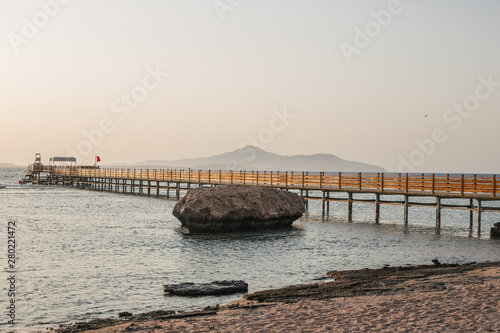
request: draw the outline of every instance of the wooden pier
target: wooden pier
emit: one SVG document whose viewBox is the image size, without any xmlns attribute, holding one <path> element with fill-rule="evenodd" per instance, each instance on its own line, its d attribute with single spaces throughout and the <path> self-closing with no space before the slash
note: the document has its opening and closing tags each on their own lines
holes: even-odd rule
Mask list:
<svg viewBox="0 0 500 333">
<path fill-rule="evenodd" d="M 46 183 L 53 185 L 62 185 L 110 192 L 133 193 L 180 198 L 181 191 L 189 191 L 192 187 L 225 185 L 229 184 L 251 186 L 266 186 L 296 191 L 307 200 L 321 200 L 323 216 L 328 215 L 330 210 L 330 202 L 347 202 L 348 221 L 352 221 L 353 203 L 369 203 L 375 206 L 375 223 L 380 221 L 380 205 L 404 205 L 404 223 L 407 224 L 409 207 L 431 207 L 436 209 L 436 228 L 441 228 L 441 209 L 458 209 L 470 211 L 470 227 L 473 228 L 473 212 L 476 211 L 478 234 L 481 228 L 481 212 L 500 212 L 500 207 L 484 206 L 484 202 L 500 201 L 500 179 L 496 175 L 432 174 L 339 173 L 311 172 L 247 171 L 177 170 L 100 169 L 91 167 L 60 167 L 54 166 L 42 171 L 47 173 Z M 417 197 L 432 197 L 436 202 L 418 202 L 410 200 Z M 456 204 L 442 203 L 443 199 L 458 200 Z M 30 173 L 36 172 L 36 167 L 32 164 L 29 168 Z M 395 196 L 400 200 L 390 200 L 386 198 Z M 366 199 L 366 194 L 373 195 L 371 199 Z M 339 192 L 345 197 L 338 197 Z M 360 194 L 364 194 L 360 199 Z"/>
</svg>

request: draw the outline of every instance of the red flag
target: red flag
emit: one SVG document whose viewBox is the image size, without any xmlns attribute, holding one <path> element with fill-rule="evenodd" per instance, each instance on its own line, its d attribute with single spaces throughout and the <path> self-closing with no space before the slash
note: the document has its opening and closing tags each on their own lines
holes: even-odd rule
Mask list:
<svg viewBox="0 0 500 333">
<path fill-rule="evenodd" d="M 96 161 L 98 162 L 102 161 L 101 160 L 99 156 L 96 156 Z"/>
</svg>

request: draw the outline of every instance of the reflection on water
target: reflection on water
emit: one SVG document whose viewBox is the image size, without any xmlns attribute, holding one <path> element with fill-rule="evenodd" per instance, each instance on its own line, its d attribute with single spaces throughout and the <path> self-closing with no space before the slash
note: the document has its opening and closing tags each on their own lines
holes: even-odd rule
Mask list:
<svg viewBox="0 0 500 333">
<path fill-rule="evenodd" d="M 321 203 L 311 201 L 309 213 L 287 230 L 207 235 L 186 233 L 171 212 L 176 201 L 138 196 L 49 187 L 37 188 L 10 186 L 0 191 L 0 214 L 3 225 L 9 220 L 16 220 L 18 225 L 19 287 L 18 301 L 20 326 L 84 320 L 115 315 L 122 310 L 137 313 L 161 309 L 172 310 L 199 308 L 228 301 L 240 297 L 232 295 L 219 297 L 186 298 L 175 296 L 165 297 L 162 291 L 162 284 L 188 282 L 205 282 L 228 279 L 242 279 L 249 284 L 250 292 L 294 284 L 311 282 L 325 276 L 326 272 L 332 270 L 380 267 L 384 265 L 429 264 L 431 259 L 438 258 L 441 262 L 500 261 L 499 241 L 490 239 L 488 230 L 500 217 L 493 213 L 484 213 L 482 236 L 478 240 L 476 230 L 469 231 L 469 212 L 443 210 L 442 232 L 436 233 L 434 209 L 411 208 L 409 226 L 402 224 L 403 209 L 397 206 L 381 206 L 381 224 L 374 224 L 374 206 L 369 204 L 355 204 L 352 224 L 346 221 L 347 207 L 342 203 L 331 203 L 331 215 L 323 220 L 321 216 Z M 14 183 L 22 172 L 0 170 L 0 183 Z M 0 306 L 6 306 L 5 298 L 0 300 Z"/>
<path fill-rule="evenodd" d="M 251 242 L 260 241 L 266 242 L 269 241 L 273 241 L 285 238 L 304 236 L 304 229 L 294 226 L 293 227 L 277 230 L 253 231 L 241 232 L 208 234 L 200 233 L 190 233 L 185 230 L 182 230 L 182 235 L 187 239 L 193 239 L 204 241 L 216 241 L 221 242 L 242 240 Z"/>
</svg>

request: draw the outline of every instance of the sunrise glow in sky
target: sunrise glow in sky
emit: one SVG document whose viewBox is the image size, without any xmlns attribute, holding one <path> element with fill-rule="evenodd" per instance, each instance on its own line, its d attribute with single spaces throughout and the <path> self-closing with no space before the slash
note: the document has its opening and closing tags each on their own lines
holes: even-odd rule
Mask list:
<svg viewBox="0 0 500 333">
<path fill-rule="evenodd" d="M 23 1 L 0 0 L 0 162 L 26 165 L 32 161 L 35 152 L 41 152 L 46 162 L 50 156 L 77 156 L 81 164 L 92 164 L 96 153 L 105 164 L 201 157 L 234 150 L 246 144 L 254 144 L 268 151 L 286 155 L 322 153 L 334 154 L 342 158 L 378 165 L 392 171 L 400 169 L 418 172 L 500 172 L 500 156 L 497 145 L 500 118 L 500 2 L 495 0 L 476 1 L 450 0 L 329 1 L 325 0 L 145 0 L 53 0 Z"/>
</svg>

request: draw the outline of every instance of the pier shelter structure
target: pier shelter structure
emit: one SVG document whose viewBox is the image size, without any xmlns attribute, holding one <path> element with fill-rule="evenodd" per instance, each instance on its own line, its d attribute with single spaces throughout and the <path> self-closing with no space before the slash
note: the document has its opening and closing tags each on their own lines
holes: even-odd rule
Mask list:
<svg viewBox="0 0 500 333">
<path fill-rule="evenodd" d="M 77 167 L 75 162 L 77 161 L 75 157 L 51 157 L 49 160 L 49 165 L 42 164 L 42 159 L 40 153 L 35 153 L 35 163 L 30 165 L 27 172 L 23 178 L 19 183 L 24 184 L 29 183 L 37 185 L 53 185 L 55 182 L 53 176 L 58 174 L 53 171 L 58 168 L 62 168 L 70 170 L 70 172 L 75 171 Z"/>
</svg>

